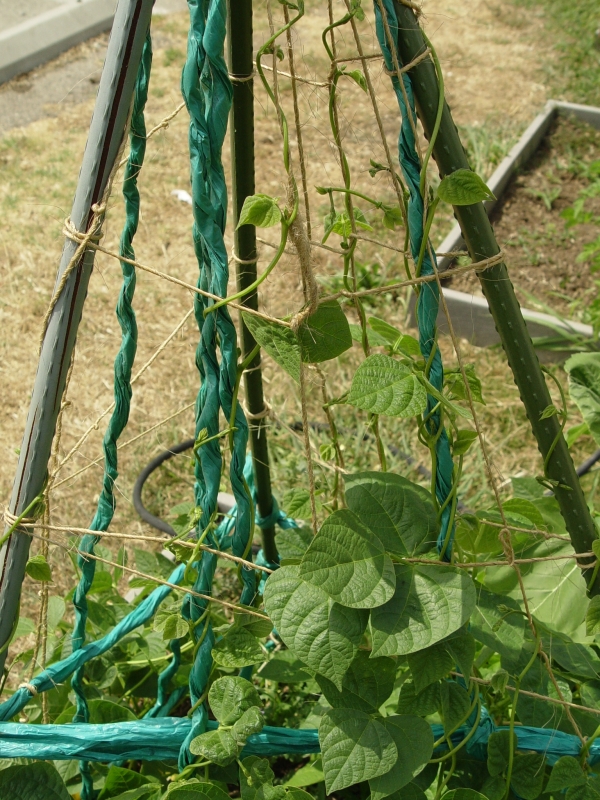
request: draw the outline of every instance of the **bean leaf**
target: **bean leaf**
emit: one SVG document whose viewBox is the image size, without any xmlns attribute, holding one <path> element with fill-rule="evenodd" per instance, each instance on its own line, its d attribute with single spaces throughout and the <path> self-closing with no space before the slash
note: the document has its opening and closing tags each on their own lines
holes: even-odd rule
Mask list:
<svg viewBox="0 0 600 800">
<path fill-rule="evenodd" d="M 240 718 L 235 722 L 230 732 L 238 745 L 243 745 L 250 735 L 260 732 L 264 725 L 264 718 L 261 713 L 259 708 L 252 706 L 244 712 Z"/>
<path fill-rule="evenodd" d="M 248 313 L 242 313 L 243 319 L 245 324 L 258 344 L 273 358 L 275 362 L 287 372 L 296 382 L 300 382 L 300 346 L 297 338 L 291 329 L 268 321 Z"/>
<path fill-rule="evenodd" d="M 438 530 L 437 515 L 429 492 L 416 484 L 401 476 L 391 473 L 365 472 L 345 476 L 345 497 L 347 506 L 365 526 L 376 532 L 387 553 L 399 556 L 413 556 L 417 553 L 430 549 L 436 541 Z"/>
<path fill-rule="evenodd" d="M 586 783 L 586 776 L 578 760 L 571 756 L 563 756 L 555 763 L 545 790 L 549 793 L 561 792 L 571 787 L 582 786 Z"/>
<path fill-rule="evenodd" d="M 258 641 L 252 633 L 244 627 L 236 626 L 230 628 L 222 638 L 213 647 L 212 654 L 214 661 L 221 666 L 227 668 L 239 668 L 261 662 L 265 659 L 265 655 Z"/>
<path fill-rule="evenodd" d="M 404 715 L 386 717 L 381 722 L 394 741 L 398 752 L 398 757 L 391 770 L 379 777 L 373 779 L 369 782 L 372 800 L 379 800 L 393 793 L 407 784 L 423 770 L 431 757 L 433 750 L 433 735 L 430 725 L 422 719 L 414 715 Z"/>
<path fill-rule="evenodd" d="M 373 655 L 404 655 L 418 651 L 445 638 L 465 624 L 475 607 L 476 592 L 472 579 L 462 570 L 448 566 L 395 564 L 396 588 L 393 598 L 386 604 L 371 610 L 370 624 L 373 640 Z"/>
<path fill-rule="evenodd" d="M 482 179 L 474 172 L 468 169 L 458 169 L 447 176 L 442 180 L 438 188 L 438 197 L 449 204 L 456 206 L 472 205 L 490 199 L 495 199 L 495 195 L 491 191 Z"/>
<path fill-rule="evenodd" d="M 443 681 L 441 685 L 441 713 L 444 726 L 444 730 L 447 735 L 466 720 L 470 708 L 471 702 L 468 694 L 463 687 L 454 681 Z"/>
<path fill-rule="evenodd" d="M 189 633 L 189 626 L 186 620 L 177 612 L 165 610 L 159 610 L 156 615 L 154 622 L 154 630 L 162 634 L 164 640 L 169 640 L 182 638 Z"/>
<path fill-rule="evenodd" d="M 301 325 L 298 331 L 302 360 L 311 363 L 320 363 L 335 358 L 352 346 L 352 337 L 347 319 L 337 300 L 318 305 L 317 310 Z"/>
<path fill-rule="evenodd" d="M 319 739 L 321 748 L 326 791 L 330 794 L 357 783 L 377 777 L 389 771 L 394 765 L 398 756 L 397 748 L 392 737 L 382 722 L 371 718 L 365 712 L 355 711 L 350 715 L 345 709 L 333 709 L 323 716 L 319 729 Z"/>
<path fill-rule="evenodd" d="M 392 598 L 395 586 L 395 576 L 392 562 L 379 539 L 368 529 L 363 526 L 357 516 L 346 508 L 333 513 L 325 521 L 300 562 L 298 577 L 325 591 L 334 601 L 352 608 L 371 608 L 384 604 Z"/>
<path fill-rule="evenodd" d="M 591 598 L 586 615 L 586 634 L 589 636 L 593 636 L 600 632 L 600 596 L 596 596 Z"/>
<path fill-rule="evenodd" d="M 212 783 L 193 781 L 195 782 L 177 784 L 175 788 L 169 791 L 167 796 L 169 800 L 228 800 L 229 796 L 222 788 Z"/>
<path fill-rule="evenodd" d="M 44 555 L 39 554 L 32 557 L 27 561 L 26 568 L 26 574 L 35 581 L 48 582 L 52 582 L 53 579 L 51 569 Z"/>
<path fill-rule="evenodd" d="M 193 739 L 190 744 L 190 751 L 195 755 L 199 755 L 220 766 L 224 766 L 230 763 L 236 758 L 238 750 L 238 744 L 230 732 L 219 728 L 219 729 L 203 733 Z"/>
<path fill-rule="evenodd" d="M 47 762 L 37 762 L 35 763 L 10 766 L 0 772 L 0 797 L 13 800 L 63 800 L 72 800 L 63 781 L 55 768 Z"/>
<path fill-rule="evenodd" d="M 241 212 L 237 228 L 247 224 L 251 224 L 257 227 L 266 228 L 271 227 L 279 223 L 282 218 L 282 213 L 279 207 L 276 199 L 261 193 L 246 197 Z"/>
<path fill-rule="evenodd" d="M 570 357 L 563 366 L 569 375 L 569 392 L 571 397 L 577 405 L 596 443 L 600 446 L 600 353 L 580 353 Z"/>
<path fill-rule="evenodd" d="M 340 689 L 343 677 L 355 657 L 369 618 L 364 610 L 346 608 L 336 603 L 320 588 L 300 579 L 298 566 L 284 566 L 272 574 L 266 582 L 264 594 L 265 607 L 283 641 L 308 668 L 330 679 Z"/>
<path fill-rule="evenodd" d="M 425 410 L 427 399 L 425 388 L 409 368 L 391 357 L 383 354 L 375 354 L 366 358 L 358 368 L 353 378 L 347 402 L 351 405 L 378 414 L 385 414 L 389 416 L 410 417 L 421 413 Z"/>
<path fill-rule="evenodd" d="M 359 650 L 355 659 L 344 676 L 342 682 L 341 690 L 338 690 L 332 682 L 322 676 L 317 676 L 317 681 L 328 702 L 335 708 L 357 709 L 369 713 L 376 712 L 392 693 L 396 674 L 396 662 L 390 658 L 370 658 L 368 652 Z"/>
<path fill-rule="evenodd" d="M 261 705 L 260 698 L 256 689 L 253 684 L 243 678 L 235 676 L 224 676 L 213 683 L 209 691 L 208 698 L 210 706 L 216 719 L 223 725 L 231 725 L 237 721 L 248 708 Z"/>
</svg>

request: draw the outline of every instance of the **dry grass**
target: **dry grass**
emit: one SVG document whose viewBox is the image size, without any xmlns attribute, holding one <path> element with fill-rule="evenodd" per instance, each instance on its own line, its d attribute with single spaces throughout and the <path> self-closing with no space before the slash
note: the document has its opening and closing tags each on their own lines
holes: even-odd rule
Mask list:
<svg viewBox="0 0 600 800">
<path fill-rule="evenodd" d="M 8 499 L 35 370 L 40 324 L 49 300 L 62 245 L 62 220 L 68 215 L 93 104 L 61 108 L 57 116 L 11 132 L 0 140 L 1 185 L 0 269 L 4 280 L 0 304 L 0 376 L 2 380 L 0 495 Z M 425 5 L 427 27 L 444 65 L 450 101 L 459 124 L 476 126 L 493 117 L 517 131 L 547 98 L 537 71 L 543 47 L 539 17 L 508 15 L 499 5 L 473 0 L 430 0 Z M 142 216 L 135 249 L 139 260 L 194 284 L 198 273 L 190 238 L 191 210 L 171 196 L 171 190 L 190 186 L 185 111 L 151 142 L 141 178 Z M 82 320 L 61 445 L 63 456 L 112 401 L 112 363 L 121 339 L 113 311 L 120 285 L 119 263 L 99 254 Z M 538 454 L 525 424 L 524 414 L 501 352 L 480 351 L 463 342 L 465 359 L 476 364 L 488 403 L 480 415 L 501 478 L 522 471 L 533 475 L 540 469 Z M 199 386 L 193 358 L 198 333 L 190 322 L 135 387 L 127 439 L 135 436 L 192 402 Z M 384 160 L 368 98 L 349 79 L 341 85 L 342 129 L 356 188 L 392 201 L 391 187 L 382 179 L 372 180 L 368 174 L 369 158 Z M 135 303 L 139 326 L 138 366 L 145 362 L 191 308 L 191 293 L 140 271 Z M 156 48 L 147 117 L 150 128 L 180 104 L 179 77 L 186 46 L 186 15 L 155 19 Z M 131 489 L 141 467 L 157 452 L 191 434 L 194 416 L 190 409 L 122 452 L 114 528 L 133 533 L 145 530 L 131 506 Z M 327 118 L 326 91 L 303 84 L 301 102 L 310 186 L 341 183 Z M 278 123 L 262 89 L 257 86 L 256 117 L 257 191 L 285 197 Z M 96 464 L 54 492 L 54 523 L 86 526 L 91 519 L 100 487 L 102 468 Z M 328 68 L 319 35 L 327 23 L 325 3 L 313 2 L 297 33 L 303 75 L 325 79 Z M 262 305 L 270 313 L 280 315 L 296 311 L 302 301 L 295 259 L 287 257 L 264 286 Z M 274 475 L 278 493 L 305 480 L 301 446 L 295 437 L 274 431 Z M 289 421 L 299 418 L 299 398 L 290 380 L 265 358 L 266 395 L 280 417 Z M 365 425 L 349 408 L 339 410 L 350 464 L 376 464 L 374 447 L 361 436 Z M 398 106 L 378 60 L 370 65 L 386 132 L 393 152 L 398 129 Z M 164 478 L 149 485 L 153 508 L 162 511 L 192 494 L 180 480 Z M 396 446 L 426 463 L 428 454 L 418 447 L 413 422 L 386 421 L 382 428 Z M 103 421 L 60 473 L 67 477 L 99 458 Z M 332 395 L 343 392 L 359 359 L 357 349 L 327 368 Z M 467 459 L 467 499 L 486 496 L 489 491 L 478 451 Z M 389 279 L 401 274 L 401 266 L 388 249 L 363 247 L 358 260 L 384 264 Z M 108 215 L 104 245 L 116 249 L 123 216 L 121 200 L 115 195 Z M 320 279 L 341 272 L 341 259 L 323 250 L 314 248 L 314 268 Z M 405 306 L 401 299 L 374 308 L 372 312 L 405 329 Z M 57 554 L 56 583 L 61 590 L 72 583 L 73 575 L 67 560 Z M 311 190 L 311 205 L 318 234 L 324 199 Z M 310 412 L 314 419 L 323 419 L 318 392 L 310 390 Z M 363 44 L 366 53 L 377 51 L 373 28 L 367 24 Z M 256 44 L 266 37 L 266 16 L 257 11 Z M 182 459 L 173 465 L 173 472 L 190 482 L 189 463 Z M 289 80 L 280 80 L 282 100 L 291 117 Z M 441 342 L 448 364 L 455 361 L 449 341 Z M 354 51 L 348 30 L 339 48 Z M 392 466 L 406 473 L 406 462 L 392 456 Z M 330 478 L 326 469 L 318 475 L 321 486 Z M 226 142 L 223 159 L 229 172 L 229 148 Z M 401 238 L 385 232 L 393 244 Z"/>
</svg>

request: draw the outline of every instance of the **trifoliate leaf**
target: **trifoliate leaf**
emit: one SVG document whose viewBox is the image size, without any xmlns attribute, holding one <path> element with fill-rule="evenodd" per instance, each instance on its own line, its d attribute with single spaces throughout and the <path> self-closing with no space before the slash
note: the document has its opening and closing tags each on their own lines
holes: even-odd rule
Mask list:
<svg viewBox="0 0 600 800">
<path fill-rule="evenodd" d="M 407 714 L 411 713 L 416 714 L 421 717 L 425 717 L 437 712 L 441 703 L 440 684 L 439 680 L 425 687 L 422 691 L 418 692 L 413 681 L 406 681 L 401 688 L 397 710 L 399 714 Z"/>
<path fill-rule="evenodd" d="M 429 550 L 435 543 L 438 533 L 437 515 L 429 492 L 405 478 L 390 472 L 364 472 L 345 475 L 345 497 L 347 506 L 365 526 L 376 532 L 387 553 L 401 557 L 410 556 Z"/>
<path fill-rule="evenodd" d="M 238 750 L 238 745 L 230 732 L 219 728 L 219 729 L 203 733 L 192 740 L 190 744 L 190 751 L 195 755 L 199 755 L 220 766 L 225 766 L 235 760 Z"/>
<path fill-rule="evenodd" d="M 332 682 L 321 676 L 317 676 L 317 681 L 328 702 L 335 708 L 357 709 L 369 713 L 375 713 L 392 693 L 396 674 L 396 662 L 390 658 L 370 658 L 369 653 L 360 649 L 342 681 L 342 687 L 339 691 Z"/>
<path fill-rule="evenodd" d="M 545 774 L 544 765 L 544 755 L 536 753 L 516 753 L 514 757 L 512 773 L 510 783 L 514 793 L 525 800 L 536 800 L 542 792 Z"/>
<path fill-rule="evenodd" d="M 572 787 L 583 786 L 586 782 L 586 775 L 577 759 L 571 756 L 563 756 L 554 764 L 546 789 L 546 793 L 558 793 Z"/>
<path fill-rule="evenodd" d="M 249 736 L 261 731 L 264 725 L 264 718 L 259 708 L 253 706 L 245 711 L 239 719 L 234 724 L 230 732 L 238 745 L 244 745 Z"/>
<path fill-rule="evenodd" d="M 267 759 L 251 756 L 244 759 L 242 763 L 243 767 L 240 771 L 240 791 L 242 800 L 286 800 L 286 790 L 281 786 L 273 786 L 274 774 Z"/>
<path fill-rule="evenodd" d="M 259 663 L 265 660 L 265 655 L 258 641 L 250 631 L 243 627 L 233 626 L 227 632 L 214 646 L 212 650 L 212 656 L 215 662 L 224 668 L 239 668 L 253 664 Z"/>
<path fill-rule="evenodd" d="M 440 642 L 431 646 L 408 655 L 407 660 L 413 679 L 416 691 L 421 692 L 431 684 L 437 684 L 441 679 L 445 678 L 454 666 L 454 660 L 445 643 Z"/>
<path fill-rule="evenodd" d="M 33 763 L 9 766 L 0 772 L 0 797 L 13 800 L 54 800 L 71 800 L 71 797 L 62 779 L 55 768 L 49 763 L 41 761 Z"/>
<path fill-rule="evenodd" d="M 511 734 L 509 730 L 502 730 L 491 734 L 488 740 L 488 747 L 487 764 L 490 775 L 494 776 L 502 774 L 508 766 L 511 748 L 514 752 L 516 745 L 516 738 L 513 732 L 511 741 Z"/>
<path fill-rule="evenodd" d="M 231 725 L 238 720 L 247 709 L 253 706 L 261 707 L 260 697 L 254 685 L 243 678 L 235 676 L 224 676 L 213 683 L 209 691 L 208 700 L 211 708 L 216 719 L 223 725 Z"/>
<path fill-rule="evenodd" d="M 431 757 L 433 750 L 433 735 L 430 725 L 418 716 L 411 715 L 391 716 L 380 721 L 394 741 L 398 754 L 397 760 L 391 770 L 379 777 L 370 780 L 371 798 L 377 800 L 392 794 L 407 784 L 423 770 Z"/>
<path fill-rule="evenodd" d="M 509 674 L 505 669 L 500 669 L 495 673 L 491 676 L 490 680 L 492 689 L 496 692 L 500 694 L 504 693 L 508 684 Z"/>
<path fill-rule="evenodd" d="M 399 206 L 394 206 L 383 204 L 382 209 L 384 213 L 383 222 L 384 227 L 390 230 L 395 230 L 396 226 L 403 224 L 403 216 L 402 211 Z"/>
<path fill-rule="evenodd" d="M 177 612 L 159 610 L 156 615 L 154 621 L 154 630 L 162 634 L 164 640 L 180 639 L 189 633 L 189 626 L 186 620 Z"/>
<path fill-rule="evenodd" d="M 385 321 L 375 317 L 370 317 L 368 321 L 370 326 L 374 332 L 389 344 L 395 352 L 399 352 L 410 357 L 415 356 L 420 356 L 420 349 L 419 342 L 413 337 L 407 334 L 403 334 L 397 329 Z"/>
<path fill-rule="evenodd" d="M 368 615 L 364 610 L 346 608 L 336 603 L 320 588 L 301 579 L 298 566 L 285 566 L 270 575 L 265 585 L 264 600 L 266 609 L 284 643 L 310 669 L 327 677 L 340 689 L 343 677 L 355 657 L 367 623 Z"/>
<path fill-rule="evenodd" d="M 281 683 L 291 683 L 304 682 L 308 681 L 312 678 L 312 674 L 305 664 L 296 657 L 292 651 L 288 650 L 276 652 L 276 655 L 263 665 L 258 672 L 259 677 Z"/>
<path fill-rule="evenodd" d="M 367 92 L 367 85 L 365 77 L 361 70 L 353 70 L 344 72 L 344 74 L 351 78 L 351 79 L 357 83 L 363 91 Z"/>
<path fill-rule="evenodd" d="M 471 704 L 469 695 L 464 688 L 454 681 L 443 681 L 441 685 L 441 713 L 445 732 L 448 736 L 459 724 L 463 724 L 466 720 Z"/>
<path fill-rule="evenodd" d="M 221 787 L 213 783 L 205 782 L 195 780 L 192 782 L 179 782 L 171 789 L 165 797 L 169 800 L 228 800 L 229 796 Z"/>
<path fill-rule="evenodd" d="M 301 361 L 299 341 L 291 329 L 268 321 L 248 313 L 243 313 L 242 316 L 245 324 L 256 341 L 275 361 L 281 367 L 299 384 L 300 378 L 300 365 Z"/>
<path fill-rule="evenodd" d="M 475 588 L 471 577 L 462 570 L 448 566 L 395 564 L 396 588 L 394 596 L 389 602 L 371 610 L 370 624 L 373 640 L 373 655 L 403 655 L 423 649 L 445 638 L 465 624 L 475 607 Z"/>
<path fill-rule="evenodd" d="M 337 301 L 331 301 L 318 306 L 317 310 L 301 325 L 298 331 L 302 361 L 310 363 L 319 363 L 336 358 L 352 346 L 352 337 L 347 319 L 341 307 Z"/>
<path fill-rule="evenodd" d="M 466 429 L 457 430 L 453 443 L 452 452 L 454 456 L 458 456 L 466 454 L 474 442 L 478 439 L 478 435 L 477 431 Z"/>
</svg>

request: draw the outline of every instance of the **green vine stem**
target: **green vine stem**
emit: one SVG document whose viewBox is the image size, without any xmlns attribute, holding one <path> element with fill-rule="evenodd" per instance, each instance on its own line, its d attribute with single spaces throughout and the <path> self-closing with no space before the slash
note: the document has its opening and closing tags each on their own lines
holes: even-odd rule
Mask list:
<svg viewBox="0 0 600 800">
<path fill-rule="evenodd" d="M 335 29 L 349 23 L 356 15 L 358 8 L 350 11 L 338 20 L 334 21 L 332 3 L 328 3 L 330 23 L 322 32 L 321 40 L 331 63 L 329 86 L 329 122 L 339 157 L 344 187 L 324 190 L 330 197 L 333 212 L 332 192 L 338 191 L 343 193 L 345 210 L 350 222 L 352 236 L 349 242 L 345 237 L 342 246 L 344 253 L 344 285 L 347 291 L 356 293 L 358 289 L 354 256 L 357 244 L 356 232 L 356 222 L 352 197 L 357 196 L 377 206 L 377 201 L 351 189 L 351 175 L 348 162 L 343 146 L 339 125 L 337 91 L 338 82 L 345 72 L 337 66 L 334 33 Z M 385 449 L 380 432 L 378 415 L 368 413 L 369 426 L 375 439 L 379 461 L 382 471 L 387 471 L 387 461 Z M 355 295 L 353 301 L 361 330 L 361 342 L 365 356 L 370 354 L 366 316 L 360 299 Z M 331 36 L 331 47 L 327 40 Z M 349 275 L 353 279 L 350 284 Z"/>
</svg>

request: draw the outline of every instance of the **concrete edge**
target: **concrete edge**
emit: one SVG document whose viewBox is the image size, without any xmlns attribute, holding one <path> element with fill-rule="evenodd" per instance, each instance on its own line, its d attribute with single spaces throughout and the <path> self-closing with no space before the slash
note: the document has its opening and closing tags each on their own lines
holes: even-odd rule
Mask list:
<svg viewBox="0 0 600 800">
<path fill-rule="evenodd" d="M 538 148 L 556 114 L 574 117 L 600 130 L 600 108 L 559 101 L 549 100 L 544 109 L 530 124 L 517 143 L 499 165 L 488 181 L 488 185 L 497 198 L 485 204 L 489 215 L 501 198 L 515 172 L 529 160 Z M 450 289 L 445 287 L 443 291 L 455 334 L 477 346 L 483 347 L 498 344 L 500 340 L 485 298 Z M 593 334 L 592 326 L 523 308 L 522 313 L 532 338 L 561 336 L 565 338 L 580 337 L 591 338 Z M 465 249 L 460 227 L 457 223 L 438 248 L 441 253 Z M 538 348 L 538 356 L 545 362 L 562 360 L 569 355 L 569 351 L 547 350 Z M 448 325 L 444 312 L 440 309 L 437 322 L 440 332 L 449 333 Z M 442 272 L 449 268 L 453 258 L 441 256 L 438 260 L 438 269 Z M 414 294 L 410 300 L 410 324 L 416 326 L 415 299 Z"/>
<path fill-rule="evenodd" d="M 111 28 L 115 9 L 115 0 L 84 0 L 77 3 L 66 3 L 0 33 L 0 84 L 43 64 L 73 46 Z"/>
</svg>

